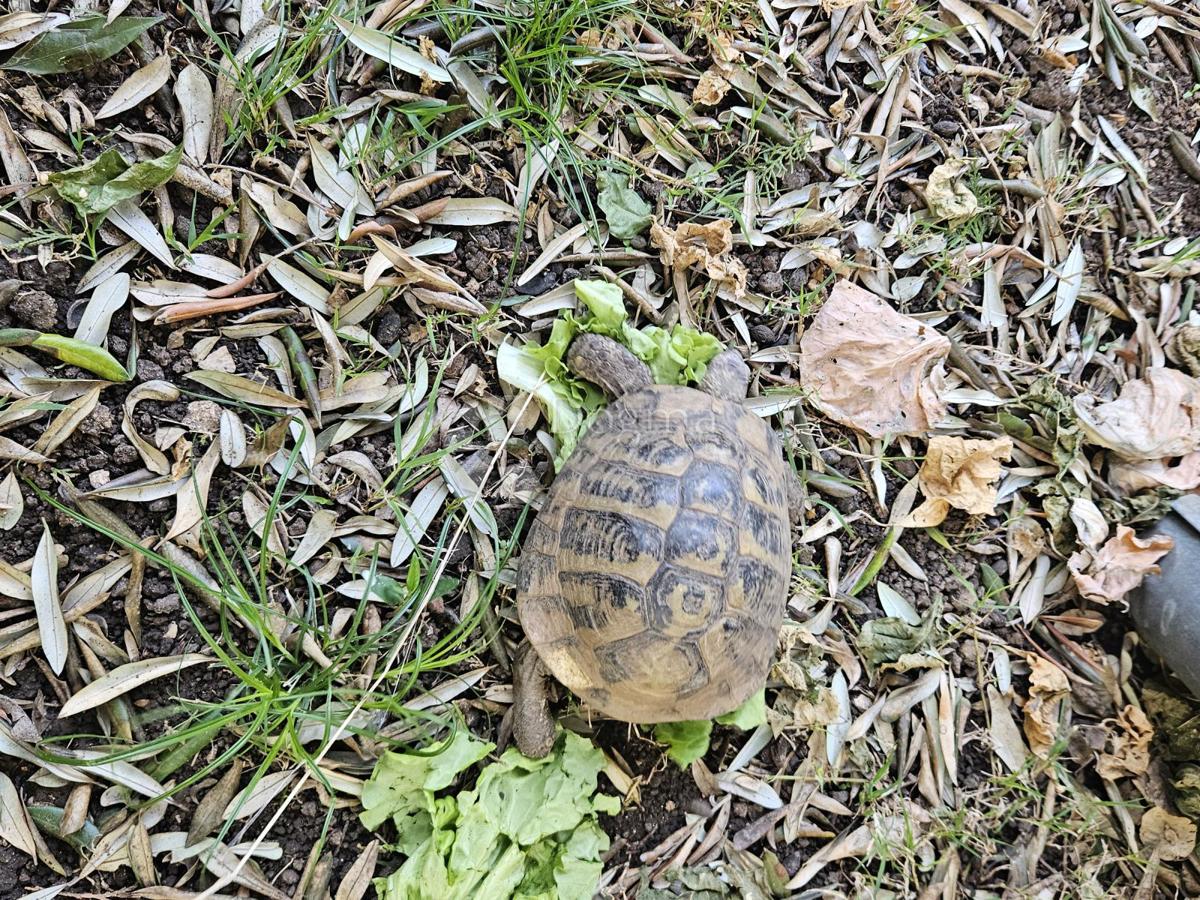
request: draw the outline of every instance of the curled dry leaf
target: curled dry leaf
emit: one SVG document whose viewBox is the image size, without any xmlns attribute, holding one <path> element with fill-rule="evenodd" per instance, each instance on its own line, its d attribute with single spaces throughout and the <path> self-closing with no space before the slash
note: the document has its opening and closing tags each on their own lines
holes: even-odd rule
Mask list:
<svg viewBox="0 0 1200 900">
<path fill-rule="evenodd" d="M 940 396 L 944 383 L 944 361 L 950 352 L 950 341 L 927 325 L 899 313 L 871 293 L 845 280 L 838 282 L 800 341 L 800 376 L 814 406 L 833 419 L 873 437 L 923 434 L 946 413 L 947 406 Z"/>
<path fill-rule="evenodd" d="M 1151 849 L 1160 859 L 1170 861 L 1183 859 L 1189 856 L 1195 847 L 1197 832 L 1197 826 L 1187 818 L 1173 815 L 1157 806 L 1145 813 L 1140 824 L 1139 835 L 1142 842 Z"/>
<path fill-rule="evenodd" d="M 1039 756 L 1045 758 L 1058 739 L 1060 717 L 1062 702 L 1071 689 L 1064 673 L 1056 665 L 1034 654 L 1025 654 L 1031 668 L 1029 694 L 1024 706 L 1024 731 L 1032 751 Z"/>
<path fill-rule="evenodd" d="M 1001 462 L 1010 460 L 1013 445 L 1009 437 L 981 440 L 939 435 L 931 438 L 919 476 L 921 488 L 930 500 L 943 500 L 948 506 L 963 510 L 971 514 L 990 514 L 994 512 L 997 493 L 995 483 L 1001 473 Z"/>
<path fill-rule="evenodd" d="M 1116 486 L 1130 494 L 1165 487 L 1184 492 L 1194 490 L 1200 486 L 1200 452 L 1191 452 L 1172 463 L 1169 459 L 1143 460 L 1116 463 L 1109 466 L 1109 480 Z"/>
<path fill-rule="evenodd" d="M 967 171 L 969 167 L 966 161 L 961 159 L 953 159 L 939 165 L 930 174 L 926 188 L 926 200 L 929 211 L 937 219 L 952 222 L 960 222 L 974 215 L 978 209 L 978 199 L 964 182 L 962 177 Z"/>
<path fill-rule="evenodd" d="M 719 219 L 706 224 L 684 223 L 673 229 L 668 229 L 656 221 L 651 223 L 651 244 L 660 250 L 664 266 L 677 270 L 697 267 L 704 270 L 709 278 L 736 297 L 743 296 L 746 288 L 747 271 L 745 265 L 731 255 L 733 245 L 732 222 L 727 219 Z"/>
<path fill-rule="evenodd" d="M 1112 728 L 1110 732 L 1111 751 L 1100 753 L 1096 769 L 1102 777 L 1112 780 L 1128 775 L 1145 775 L 1150 762 L 1150 745 L 1155 731 L 1145 713 L 1136 706 L 1126 705 L 1111 724 Z"/>
<path fill-rule="evenodd" d="M 1147 574 L 1156 574 L 1161 571 L 1156 562 L 1173 548 L 1174 540 L 1166 535 L 1155 535 L 1141 540 L 1129 526 L 1118 526 L 1116 535 L 1108 540 L 1094 555 L 1081 551 L 1071 557 L 1069 564 L 1077 588 L 1084 597 L 1099 603 L 1107 603 L 1122 600 L 1129 591 L 1138 587 Z"/>
<path fill-rule="evenodd" d="M 715 106 L 721 102 L 730 88 L 730 83 L 721 73 L 719 69 L 715 66 L 702 73 L 693 90 L 692 99 L 694 103 L 706 106 Z"/>
<path fill-rule="evenodd" d="M 1091 442 L 1110 449 L 1122 457 L 1132 460 L 1160 460 L 1188 455 L 1200 449 L 1200 381 L 1178 370 L 1164 367 L 1153 367 L 1146 370 L 1144 377 L 1126 383 L 1115 400 L 1099 404 L 1084 396 L 1075 399 L 1075 409 L 1081 427 Z"/>
</svg>

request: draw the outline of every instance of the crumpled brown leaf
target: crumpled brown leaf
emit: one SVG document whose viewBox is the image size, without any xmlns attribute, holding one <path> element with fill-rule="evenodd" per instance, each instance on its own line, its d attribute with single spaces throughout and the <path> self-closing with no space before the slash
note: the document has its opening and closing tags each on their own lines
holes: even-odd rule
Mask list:
<svg viewBox="0 0 1200 900">
<path fill-rule="evenodd" d="M 1165 459 L 1124 462 L 1110 465 L 1109 472 L 1110 482 L 1128 493 L 1167 487 L 1182 491 L 1190 491 L 1200 487 L 1200 452 L 1194 452 L 1182 457 L 1173 465 Z"/>
<path fill-rule="evenodd" d="M 1110 734 L 1112 750 L 1100 754 L 1097 765 L 1097 771 L 1103 778 L 1114 780 L 1129 775 L 1141 775 L 1146 773 L 1150 760 L 1150 745 L 1154 732 L 1153 727 L 1144 712 L 1136 706 L 1126 705 L 1113 723 L 1116 729 Z"/>
<path fill-rule="evenodd" d="M 1009 437 L 983 440 L 940 435 L 931 438 L 919 475 L 920 486 L 929 500 L 944 500 L 947 505 L 974 514 L 990 514 L 994 512 L 997 490 L 995 483 L 1001 473 L 1001 462 L 1010 460 L 1013 444 Z"/>
<path fill-rule="evenodd" d="M 1059 667 L 1035 654 L 1026 654 L 1026 659 L 1031 668 L 1029 696 L 1024 705 L 1024 730 L 1032 751 L 1039 756 L 1045 758 L 1058 739 L 1061 704 L 1070 692 L 1070 685 L 1065 675 Z"/>
<path fill-rule="evenodd" d="M 960 159 L 952 159 L 941 164 L 932 171 L 928 179 L 925 191 L 927 206 L 930 212 L 936 219 L 954 222 L 965 220 L 976 213 L 979 205 L 976 197 L 966 184 L 962 182 L 961 177 L 969 168 L 967 161 Z"/>
<path fill-rule="evenodd" d="M 1196 845 L 1197 826 L 1185 817 L 1172 815 L 1160 807 L 1154 807 L 1144 814 L 1140 824 L 1139 835 L 1142 843 L 1149 847 L 1161 859 L 1167 861 L 1181 860 L 1189 856 Z"/>
<path fill-rule="evenodd" d="M 712 106 L 721 102 L 729 90 L 731 85 L 715 66 L 703 72 L 692 92 L 692 99 L 694 103 L 707 106 Z"/>
<path fill-rule="evenodd" d="M 800 341 L 800 377 L 813 405 L 831 418 L 873 437 L 923 434 L 946 413 L 947 405 L 940 397 L 945 377 L 943 362 L 950 352 L 950 342 L 933 328 L 900 313 L 868 291 L 844 280 L 838 282 Z"/>
<path fill-rule="evenodd" d="M 733 241 L 731 220 L 720 219 L 706 224 L 684 223 L 673 229 L 668 229 L 656 221 L 651 224 L 651 244 L 660 250 L 664 266 L 678 270 L 695 266 L 703 269 L 709 278 L 738 298 L 745 294 L 747 270 L 741 261 L 731 256 Z"/>
<path fill-rule="evenodd" d="M 1099 603 L 1107 603 L 1121 600 L 1128 592 L 1138 587 L 1147 574 L 1156 574 L 1161 571 L 1156 562 L 1174 547 L 1173 539 L 1166 535 L 1156 535 L 1143 540 L 1128 526 L 1118 525 L 1117 533 L 1092 554 L 1081 550 L 1071 557 L 1068 564 L 1080 594 L 1086 598 Z"/>
<path fill-rule="evenodd" d="M 1157 460 L 1185 456 L 1200 449 L 1200 382 L 1179 370 L 1163 367 L 1147 368 L 1144 378 L 1126 382 L 1116 399 L 1096 405 L 1090 397 L 1076 397 L 1074 405 L 1081 427 L 1091 442 L 1110 449 L 1128 460 Z"/>
</svg>

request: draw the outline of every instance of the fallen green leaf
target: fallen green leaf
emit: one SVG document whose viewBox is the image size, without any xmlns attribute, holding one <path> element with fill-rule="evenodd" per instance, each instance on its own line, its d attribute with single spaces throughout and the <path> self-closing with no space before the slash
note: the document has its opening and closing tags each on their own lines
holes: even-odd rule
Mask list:
<svg viewBox="0 0 1200 900">
<path fill-rule="evenodd" d="M 127 382 L 131 377 L 122 364 L 103 348 L 74 338 L 27 329 L 0 329 L 0 347 L 32 347 L 51 354 L 63 362 L 77 366 L 110 381 Z"/>
<path fill-rule="evenodd" d="M 135 197 L 164 183 L 172 177 L 182 158 L 182 144 L 162 156 L 130 165 L 118 151 L 111 148 L 96 158 L 81 166 L 51 174 L 49 178 L 51 184 L 62 199 L 70 202 L 83 217 L 102 214 L 123 201 Z"/>
<path fill-rule="evenodd" d="M 628 241 L 649 227 L 652 217 L 651 206 L 629 187 L 629 177 L 622 173 L 603 173 L 597 177 L 597 183 L 600 188 L 597 201 L 605 215 L 610 234 L 623 241 Z"/>
<path fill-rule="evenodd" d="M 102 15 L 91 15 L 66 23 L 51 31 L 41 34 L 15 52 L 0 68 L 19 71 L 34 75 L 51 75 L 77 71 L 109 58 L 121 50 L 162 19 L 162 16 L 148 17 L 121 16 L 110 23 Z"/>
<path fill-rule="evenodd" d="M 100 836 L 100 832 L 91 819 L 86 819 L 82 827 L 70 834 L 61 834 L 61 828 L 65 813 L 64 808 L 53 806 L 27 806 L 27 811 L 31 820 L 39 830 L 50 836 L 66 842 L 80 853 L 92 848 Z"/>
</svg>

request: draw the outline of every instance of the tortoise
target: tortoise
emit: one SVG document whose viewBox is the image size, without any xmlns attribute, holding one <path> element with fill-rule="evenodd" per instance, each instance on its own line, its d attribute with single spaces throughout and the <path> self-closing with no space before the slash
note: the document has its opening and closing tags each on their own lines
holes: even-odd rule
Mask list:
<svg viewBox="0 0 1200 900">
<path fill-rule="evenodd" d="M 595 419 L 556 478 L 528 535 L 518 569 L 517 608 L 527 639 L 514 668 L 513 735 L 526 756 L 543 757 L 552 749 L 556 733 L 545 694 L 548 673 L 596 710 L 611 718 L 640 724 L 712 718 L 735 709 L 765 682 L 784 614 L 791 572 L 789 493 L 794 474 L 784 461 L 778 439 L 761 418 L 744 408 L 750 371 L 736 351 L 726 350 L 710 361 L 698 388 L 654 384 L 648 366 L 613 339 L 585 332 L 573 340 L 566 359 L 573 372 L 617 398 Z"/>
</svg>

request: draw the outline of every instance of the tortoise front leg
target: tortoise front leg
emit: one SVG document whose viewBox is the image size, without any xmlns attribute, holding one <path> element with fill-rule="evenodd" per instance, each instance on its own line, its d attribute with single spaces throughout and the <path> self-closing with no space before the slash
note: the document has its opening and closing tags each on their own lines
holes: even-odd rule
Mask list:
<svg viewBox="0 0 1200 900">
<path fill-rule="evenodd" d="M 527 757 L 538 759 L 545 757 L 551 752 L 556 738 L 556 726 L 550 712 L 547 691 L 547 681 L 549 673 L 535 650 L 526 642 L 519 650 L 513 666 L 514 695 L 513 704 L 513 734 L 519 750 Z"/>
<path fill-rule="evenodd" d="M 709 362 L 699 385 L 700 389 L 716 397 L 738 403 L 746 399 L 750 378 L 750 369 L 736 350 L 728 349 L 718 355 Z"/>
</svg>

